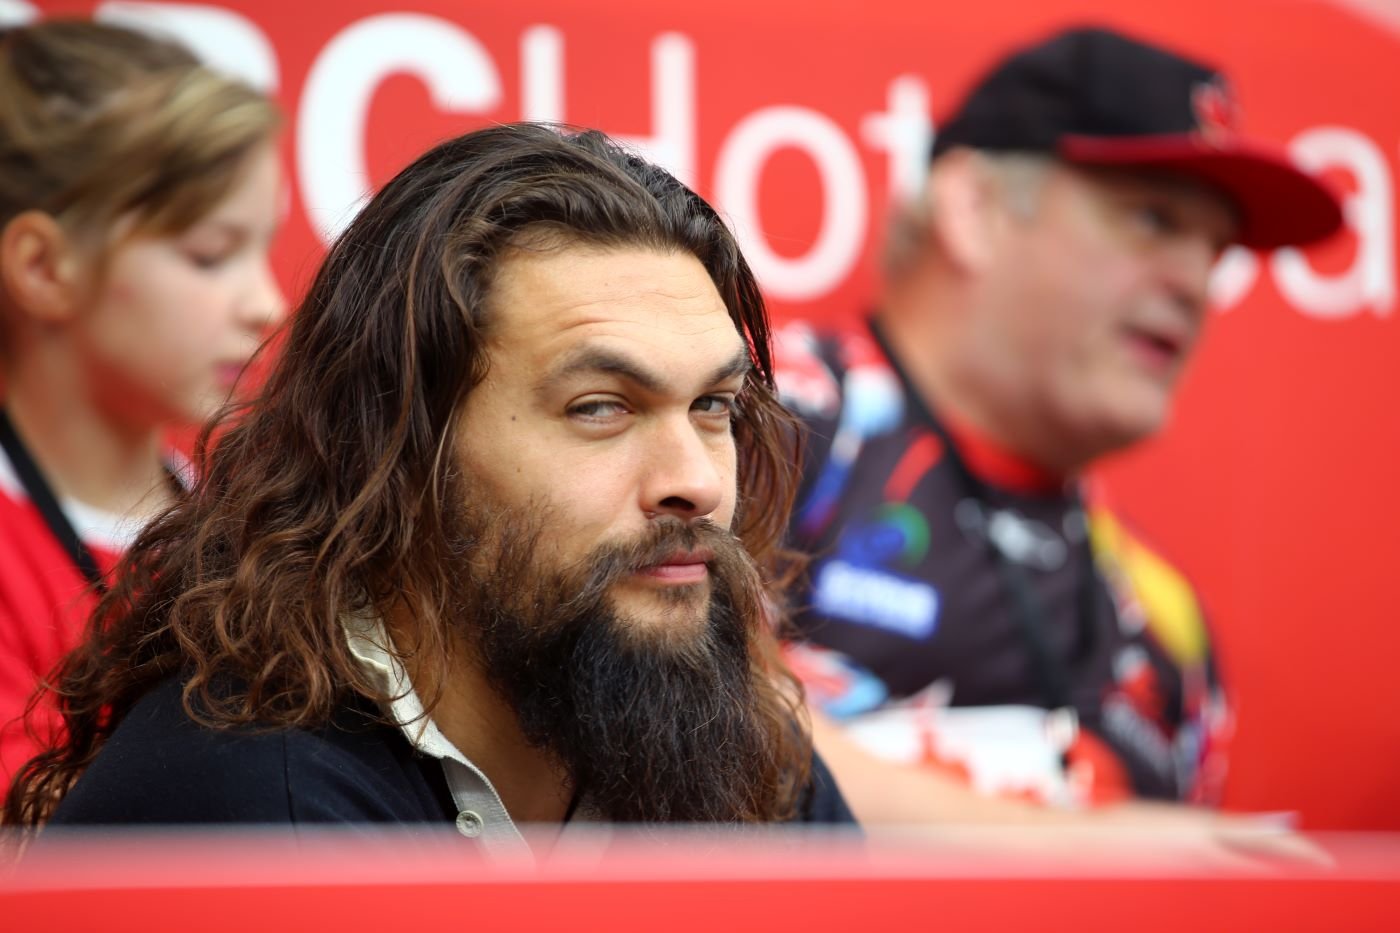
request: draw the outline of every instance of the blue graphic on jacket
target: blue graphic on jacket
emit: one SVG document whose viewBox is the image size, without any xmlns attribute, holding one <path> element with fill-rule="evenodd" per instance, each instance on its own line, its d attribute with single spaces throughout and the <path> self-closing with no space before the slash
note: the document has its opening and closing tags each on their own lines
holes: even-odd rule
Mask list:
<svg viewBox="0 0 1400 933">
<path fill-rule="evenodd" d="M 895 374 L 885 365 L 866 365 L 848 369 L 842 381 L 842 409 L 828 455 L 809 496 L 799 509 L 797 527 L 804 534 L 816 534 L 831 522 L 852 468 L 866 439 L 891 431 L 901 423 L 904 413 L 904 396 Z"/>
<path fill-rule="evenodd" d="M 873 627 L 919 641 L 930 637 L 935 631 L 940 601 L 936 589 L 928 583 L 887 569 L 891 563 L 908 569 L 917 566 L 929 551 L 929 530 L 924 516 L 916 509 L 905 503 L 885 503 L 876 509 L 870 522 L 850 525 L 840 537 L 835 555 L 818 563 L 813 574 L 812 606 L 823 615 Z"/>
</svg>

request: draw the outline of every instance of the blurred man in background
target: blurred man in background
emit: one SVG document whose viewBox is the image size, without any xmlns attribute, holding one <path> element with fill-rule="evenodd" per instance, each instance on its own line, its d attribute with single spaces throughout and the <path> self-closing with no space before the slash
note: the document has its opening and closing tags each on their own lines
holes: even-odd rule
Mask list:
<svg viewBox="0 0 1400 933">
<path fill-rule="evenodd" d="M 892 225 L 881 309 L 858 331 L 827 337 L 795 324 L 780 335 L 780 383 L 785 399 L 811 426 L 807 467 L 790 540 L 813 557 L 793 661 L 808 688 L 819 744 L 863 821 L 1055 819 L 1064 809 L 1142 799 L 1207 803 L 1219 800 L 1231 719 L 1198 601 L 1188 583 L 1104 508 L 1084 473 L 1096 460 L 1155 434 L 1167 420 L 1178 381 L 1205 327 L 1210 270 L 1230 243 L 1264 249 L 1319 240 L 1343 222 L 1336 196 L 1279 152 L 1238 135 L 1231 90 L 1216 70 L 1110 31 L 1078 28 L 1017 52 L 990 70 L 936 135 L 924 193 Z"/>
</svg>

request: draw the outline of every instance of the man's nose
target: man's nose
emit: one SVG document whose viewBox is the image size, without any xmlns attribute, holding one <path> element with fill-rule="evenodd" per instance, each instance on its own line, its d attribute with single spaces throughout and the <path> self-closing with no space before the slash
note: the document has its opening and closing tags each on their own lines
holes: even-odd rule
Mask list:
<svg viewBox="0 0 1400 933">
<path fill-rule="evenodd" d="M 1207 234 L 1195 232 L 1178 237 L 1163 250 L 1161 258 L 1163 279 L 1168 289 L 1177 303 L 1194 315 L 1203 313 L 1208 303 L 1211 274 L 1220 255 L 1220 251 L 1214 239 Z"/>
<path fill-rule="evenodd" d="M 732 442 L 728 434 L 716 437 L 697 427 L 689 417 L 676 417 L 659 425 L 646 460 L 646 474 L 641 485 L 642 495 L 641 508 L 651 516 L 670 515 L 687 521 L 712 515 L 723 503 L 726 488 L 725 461 Z"/>
</svg>

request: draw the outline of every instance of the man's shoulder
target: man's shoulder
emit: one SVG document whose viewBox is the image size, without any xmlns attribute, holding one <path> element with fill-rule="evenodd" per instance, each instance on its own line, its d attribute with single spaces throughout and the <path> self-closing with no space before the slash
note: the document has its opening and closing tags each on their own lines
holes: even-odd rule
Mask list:
<svg viewBox="0 0 1400 933">
<path fill-rule="evenodd" d="M 394 728 L 377 723 L 356 706 L 341 710 L 331 722 L 315 728 L 211 728 L 193 720 L 184 708 L 182 681 L 173 677 L 158 684 L 129 711 L 58 809 L 52 822 L 60 824 L 260 824 L 394 822 L 419 822 L 442 817 L 430 804 L 433 798 L 408 742 Z"/>
<path fill-rule="evenodd" d="M 290 823 L 286 770 L 286 734 L 281 731 L 207 729 L 189 717 L 183 706 L 181 680 L 172 677 L 155 686 L 129 710 L 54 814 L 53 824 Z"/>
<path fill-rule="evenodd" d="M 799 800 L 797 812 L 790 822 L 819 825 L 855 825 L 857 821 L 836 781 L 834 776 L 818 752 L 814 748 L 807 783 Z"/>
</svg>

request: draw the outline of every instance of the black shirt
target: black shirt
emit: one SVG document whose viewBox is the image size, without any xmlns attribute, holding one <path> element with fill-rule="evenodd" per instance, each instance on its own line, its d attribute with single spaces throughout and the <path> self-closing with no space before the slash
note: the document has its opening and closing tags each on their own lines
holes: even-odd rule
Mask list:
<svg viewBox="0 0 1400 933">
<path fill-rule="evenodd" d="M 182 705 L 180 679 L 170 677 L 133 706 L 55 812 L 48 825 L 177 824 L 381 824 L 432 832 L 451 827 L 458 815 L 439 760 L 418 753 L 400 728 L 381 722 L 375 704 L 363 699 L 338 711 L 330 724 L 313 729 L 208 729 L 189 719 Z M 813 761 L 812 780 L 798 819 L 809 823 L 853 823 L 853 816 L 820 758 Z"/>
</svg>

